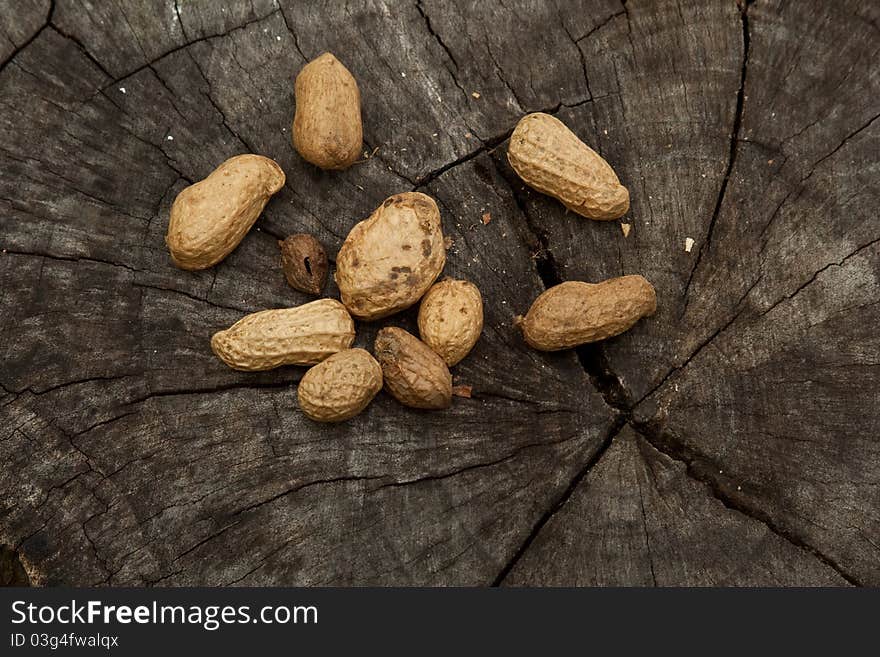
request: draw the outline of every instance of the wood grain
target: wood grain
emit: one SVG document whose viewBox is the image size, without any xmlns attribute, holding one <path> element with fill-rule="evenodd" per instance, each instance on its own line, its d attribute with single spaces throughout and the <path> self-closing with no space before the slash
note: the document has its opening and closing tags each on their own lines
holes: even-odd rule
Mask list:
<svg viewBox="0 0 880 657">
<path fill-rule="evenodd" d="M 438 2 L 116 2 L 85 10 L 75 1 L 2 4 L 4 24 L 0 39 L 0 364 L 0 581 L 74 585 L 399 584 L 880 585 L 880 341 L 880 223 L 877 219 L 880 134 L 880 11 L 871 3 L 705 0 Z M 416 189 L 436 197 L 450 245 L 445 274 L 474 281 L 484 296 L 485 329 L 473 352 L 453 369 L 454 385 L 472 386 L 471 398 L 456 397 L 450 410 L 431 414 L 404 408 L 382 392 L 364 413 L 339 427 L 312 424 L 295 407 L 300 367 L 253 374 L 231 371 L 210 354 L 209 336 L 249 312 L 304 303 L 312 298 L 286 285 L 276 241 L 298 231 L 316 234 L 333 260 L 350 228 L 391 194 Z M 162 240 L 175 194 L 243 151 L 264 154 L 280 163 L 289 180 L 238 248 L 217 267 L 183 273 L 172 265 Z M 632 194 L 628 238 L 616 222 L 589 222 L 524 186 L 506 163 L 506 140 L 522 114 L 552 112 L 609 162 Z M 548 355 L 527 348 L 513 324 L 543 289 L 562 280 L 597 280 L 638 272 L 658 288 L 658 314 L 596 347 Z M 306 61 L 327 50 L 344 60 L 362 90 L 366 158 L 346 172 L 323 172 L 301 160 L 290 144 L 294 77 Z M 357 345 L 369 347 L 383 324 L 415 330 L 415 309 L 359 328 Z"/>
</svg>

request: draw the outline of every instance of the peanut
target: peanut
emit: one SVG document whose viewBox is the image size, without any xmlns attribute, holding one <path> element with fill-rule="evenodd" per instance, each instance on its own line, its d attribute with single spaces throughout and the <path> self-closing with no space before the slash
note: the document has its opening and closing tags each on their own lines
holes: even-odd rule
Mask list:
<svg viewBox="0 0 880 657">
<path fill-rule="evenodd" d="M 247 315 L 232 326 L 213 335 L 211 342 L 212 351 L 225 363 L 234 369 L 248 371 L 268 370 L 283 365 L 313 365 L 340 351 L 350 348 L 355 338 L 354 322 L 344 306 L 334 299 L 320 299 L 294 308 L 266 310 Z"/>
<path fill-rule="evenodd" d="M 173 262 L 182 269 L 199 270 L 213 266 L 234 250 L 257 219 L 271 196 L 280 190 L 285 182 L 285 175 L 277 163 L 270 159 L 259 155 L 245 154 L 228 159 L 204 179 L 182 190 L 172 205 L 166 239 Z"/>
<path fill-rule="evenodd" d="M 406 192 L 389 197 L 366 219 L 353 227 L 342 246 L 337 257 L 335 278 L 340 290 L 342 301 L 353 315 L 359 319 L 372 320 L 385 317 L 415 304 L 432 285 L 441 272 L 445 263 L 445 249 L 439 210 L 434 200 L 427 195 L 415 192 Z"/>
<path fill-rule="evenodd" d="M 300 382 L 297 393 L 300 407 L 306 416 L 318 422 L 339 422 L 347 420 L 362 412 L 382 387 L 383 380 L 381 368 L 375 359 L 365 350 L 356 348 L 338 352 L 308 370 Z"/>
<path fill-rule="evenodd" d="M 315 295 L 320 294 L 326 282 L 328 271 L 328 260 L 323 247 L 317 239 L 307 234 L 295 234 L 278 243 L 281 250 L 282 266 L 288 284 L 298 290 Z"/>
<path fill-rule="evenodd" d="M 362 148 L 362 126 L 359 89 L 356 81 L 347 68 L 330 53 L 324 53 L 307 64 L 299 73 L 295 82 L 296 109 L 293 123 L 292 136 L 294 147 L 305 160 L 323 169 L 336 170 L 347 168 L 357 160 Z"/>
<path fill-rule="evenodd" d="M 512 135 L 508 151 L 508 160 L 515 171 L 528 185 L 559 200 L 569 209 L 585 217 L 598 220 L 611 220 L 622 216 L 629 210 L 629 192 L 619 181 L 614 171 L 605 160 L 585 144 L 557 118 L 543 113 L 534 113 L 521 118 Z"/>
<path fill-rule="evenodd" d="M 548 289 L 537 298 L 520 324 L 526 342 L 536 349 L 544 351 L 555 351 L 605 339 L 619 334 L 629 329 L 641 318 L 653 314 L 656 309 L 656 295 L 653 286 L 640 275 L 629 275 L 607 280 L 597 284 L 575 281 L 565 282 Z"/>
<path fill-rule="evenodd" d="M 422 299 L 418 316 L 418 325 L 421 339 L 439 355 L 450 367 L 461 361 L 471 350 L 479 338 L 483 325 L 483 307 L 480 292 L 474 284 L 463 280 L 445 279 L 431 287 Z"/>
<path fill-rule="evenodd" d="M 380 330 L 375 341 L 375 353 L 383 372 L 384 384 L 389 393 L 404 405 L 422 409 L 445 409 L 451 404 L 452 390 L 452 377 L 444 361 L 424 343 L 403 329 L 392 327 L 387 327 Z"/>
</svg>

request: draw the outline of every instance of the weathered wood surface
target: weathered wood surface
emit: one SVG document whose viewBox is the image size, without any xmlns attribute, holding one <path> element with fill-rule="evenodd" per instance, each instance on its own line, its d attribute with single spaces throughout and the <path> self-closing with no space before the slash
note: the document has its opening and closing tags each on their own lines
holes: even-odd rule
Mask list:
<svg viewBox="0 0 880 657">
<path fill-rule="evenodd" d="M 0 45 L 0 327 L 0 583 L 29 579 L 33 584 L 782 584 L 880 584 L 880 225 L 877 213 L 880 140 L 880 7 L 869 2 L 686 1 L 484 2 L 153 2 L 2 2 Z M 209 351 L 209 336 L 247 312 L 306 301 L 283 281 L 275 239 L 292 232 L 314 232 L 334 255 L 351 226 L 392 193 L 417 187 L 437 197 L 452 244 L 446 272 L 473 280 L 485 294 L 487 327 L 475 351 L 454 372 L 475 394 L 442 413 L 408 411 L 382 393 L 364 415 L 340 427 L 317 426 L 302 417 L 294 401 L 298 367 L 251 375 L 228 370 Z M 172 267 L 162 240 L 175 193 L 233 154 L 249 151 L 276 158 L 289 181 L 233 255 L 212 270 L 190 274 Z M 617 222 L 588 222 L 521 185 L 505 161 L 506 138 L 523 112 L 554 112 L 613 164 L 633 196 L 628 239 Z M 511 322 L 547 284 L 570 279 L 596 280 L 623 273 L 642 273 L 658 287 L 659 312 L 624 335 L 578 353 L 542 354 L 526 348 Z M 332 50 L 360 81 L 369 160 L 343 173 L 324 174 L 300 160 L 289 143 L 294 76 L 305 61 Z M 358 343 L 367 347 L 381 324 L 414 325 L 412 312 L 359 329 Z"/>
</svg>

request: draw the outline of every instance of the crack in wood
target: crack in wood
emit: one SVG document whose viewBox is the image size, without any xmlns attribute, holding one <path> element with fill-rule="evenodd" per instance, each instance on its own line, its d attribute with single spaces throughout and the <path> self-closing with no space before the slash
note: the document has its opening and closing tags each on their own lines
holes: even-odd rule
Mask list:
<svg viewBox="0 0 880 657">
<path fill-rule="evenodd" d="M 445 173 L 458 166 L 466 163 L 474 159 L 484 153 L 490 153 L 510 137 L 514 129 L 513 126 L 499 135 L 494 136 L 484 140 L 480 139 L 481 145 L 477 148 L 456 159 L 441 166 L 425 174 L 414 182 L 414 191 L 424 188 L 433 182 Z"/>
<path fill-rule="evenodd" d="M 131 130 L 121 122 L 115 125 L 124 131 L 124 132 L 145 145 L 160 152 L 164 158 L 166 166 L 181 179 L 182 179 L 193 185 L 193 180 L 179 170 L 173 160 L 163 148 L 160 144 L 156 144 L 142 137 Z M 126 114 L 124 110 L 116 101 L 113 97 L 109 95 L 103 90 L 97 91 L 111 102 L 121 111 Z M 160 83 L 165 86 L 164 81 L 159 77 L 157 71 L 151 67 L 150 68 Z M 74 112 L 77 116 L 81 116 L 75 110 Z M 177 110 L 175 105 L 175 112 Z"/>
<path fill-rule="evenodd" d="M 880 117 L 880 113 L 872 117 L 866 122 L 845 137 L 835 148 L 815 162 L 811 167 L 806 176 L 801 179 L 801 185 L 811 177 L 820 164 L 830 158 L 844 147 L 849 141 L 857 136 L 862 132 L 870 128 Z"/>
<path fill-rule="evenodd" d="M 37 389 L 33 387 L 26 387 L 21 390 L 15 392 L 14 394 L 20 394 L 27 392 L 35 396 L 40 396 L 69 386 L 86 384 L 101 381 L 116 381 L 125 379 L 133 376 L 126 374 L 124 375 L 118 375 L 91 377 L 61 383 L 41 389 Z"/>
<path fill-rule="evenodd" d="M 258 151 L 252 146 L 231 127 L 224 112 L 213 97 L 212 92 L 213 87 L 211 82 L 195 56 L 187 49 L 186 53 L 197 69 L 207 86 L 207 90 L 202 92 L 203 95 L 219 115 L 221 119 L 222 124 L 230 134 L 230 135 L 236 139 L 246 148 L 248 152 L 255 153 Z"/>
<path fill-rule="evenodd" d="M 29 252 L 7 249 L 5 255 L 9 255 L 25 257 L 35 257 L 64 262 L 86 262 L 122 268 L 137 274 L 154 274 L 150 271 L 139 269 L 124 263 L 83 256 L 65 256 L 47 253 Z M 141 281 L 135 280 L 130 284 L 134 287 L 182 295 L 194 300 L 220 309 L 231 310 L 241 313 L 248 313 L 254 310 L 238 306 L 220 304 L 205 297 L 201 297 L 179 289 L 161 286 Z"/>
<path fill-rule="evenodd" d="M 194 45 L 216 39 L 226 37 L 237 31 L 245 29 L 253 25 L 269 19 L 276 14 L 282 13 L 280 7 L 260 17 L 252 19 L 230 29 L 225 32 L 212 34 L 206 36 L 200 37 L 164 52 L 143 64 L 138 66 L 118 77 L 108 76 L 112 80 L 105 85 L 100 89 L 103 91 L 119 83 L 144 70 L 152 67 L 166 58 L 181 51 L 186 50 Z M 186 40 L 186 36 L 182 21 L 179 21 Z"/>
<path fill-rule="evenodd" d="M 740 316 L 744 310 L 740 309 L 733 316 L 698 345 L 696 349 L 679 365 L 672 368 L 663 376 L 661 380 L 632 404 L 633 408 L 639 405 L 663 387 L 663 386 L 672 375 L 684 369 L 707 346 L 730 327 Z M 757 317 L 763 317 L 781 303 L 792 298 L 816 280 L 819 275 L 828 269 L 835 266 L 842 266 L 847 260 L 880 241 L 880 237 L 869 242 L 859 247 L 839 261 L 826 264 L 817 271 L 794 291 L 778 300 Z M 760 280 L 760 276 L 746 292 L 740 300 L 740 305 Z"/>
<path fill-rule="evenodd" d="M 444 480 L 466 472 L 498 466 L 514 459 L 526 450 L 542 448 L 563 444 L 579 438 L 582 434 L 575 434 L 556 440 L 532 443 L 518 446 L 510 453 L 500 458 L 487 462 L 471 464 L 449 471 L 433 475 L 427 475 L 411 479 L 406 479 L 382 484 L 366 492 L 373 493 L 386 488 L 401 487 L 427 482 Z"/>
<path fill-rule="evenodd" d="M 700 246 L 686 282 L 684 294 L 684 305 L 679 317 L 685 316 L 688 307 L 692 280 L 702 260 L 704 254 L 711 246 L 711 240 L 715 226 L 723 205 L 730 178 L 737 158 L 739 138 L 744 110 L 745 99 L 744 95 L 750 51 L 750 36 L 748 16 L 748 8 L 755 0 L 745 0 L 740 9 L 742 28 L 743 58 L 741 69 L 740 84 L 737 94 L 733 122 L 731 130 L 728 160 L 726 169 L 719 190 L 715 206 L 712 213 L 705 238 Z"/>
<path fill-rule="evenodd" d="M 613 421 L 602 442 L 596 450 L 571 480 L 562 493 L 553 500 L 551 505 L 538 519 L 513 555 L 504 565 L 492 582 L 493 587 L 500 587 L 509 574 L 532 544 L 546 524 L 565 504 L 590 471 L 600 460 L 612 443 L 614 438 L 626 424 L 626 420 L 622 415 L 618 415 Z"/>
<path fill-rule="evenodd" d="M 490 45 L 487 42 L 486 47 L 489 58 L 493 65 L 496 75 L 508 90 L 520 111 L 525 113 L 526 104 L 520 99 L 516 91 L 503 75 L 503 70 L 497 61 Z"/>
<path fill-rule="evenodd" d="M 83 256 L 67 256 L 47 253 L 29 252 L 7 249 L 4 255 L 10 255 L 26 257 L 37 257 L 52 260 L 66 262 L 89 262 L 122 268 L 135 273 L 151 273 L 144 270 L 138 269 L 124 263 Z"/>
<path fill-rule="evenodd" d="M 584 40 L 606 25 L 616 16 L 623 15 L 625 11 L 618 12 L 613 14 L 579 38 L 574 37 L 566 24 L 564 18 L 558 5 L 556 7 L 562 29 L 571 41 L 578 54 L 584 78 L 586 88 L 589 100 L 593 98 L 588 76 L 586 58 L 583 51 L 580 46 L 580 41 Z"/>
<path fill-rule="evenodd" d="M 139 221 L 148 221 L 149 217 L 131 214 L 111 202 L 78 187 L 78 183 L 53 169 L 53 165 L 45 163 L 39 159 L 25 156 L 21 157 L 5 149 L 0 148 L 4 155 L 10 159 L 26 166 L 30 163 L 36 163 L 53 177 L 69 185 L 69 189 L 101 206 L 105 207 L 117 213 Z M 42 183 L 45 181 L 27 173 L 23 173 L 28 179 L 38 183 Z M 20 201 L 16 199 L 4 199 L 3 200 L 14 206 L 19 205 Z M 65 129 L 64 132 L 73 140 L 81 143 L 79 139 L 72 135 Z"/>
<path fill-rule="evenodd" d="M 21 553 L 10 546 L 0 543 L 0 587 L 28 587 L 33 585 L 28 573 L 24 565 Z"/>
<path fill-rule="evenodd" d="M 487 138 L 483 138 L 473 135 L 481 142 L 480 146 L 457 158 L 432 170 L 413 181 L 392 169 L 393 173 L 413 184 L 413 192 L 424 188 L 452 169 L 468 162 L 485 153 L 491 154 L 500 146 L 509 139 L 515 129 L 516 123 L 503 132 Z M 531 110 L 524 110 L 525 113 L 539 112 L 553 115 L 559 112 L 563 107 L 570 108 L 575 108 L 599 99 L 590 97 L 567 104 L 561 101 L 557 102 L 550 106 Z"/>
<path fill-rule="evenodd" d="M 631 17 L 629 12 L 629 8 L 627 4 L 627 0 L 621 0 L 621 4 L 623 8 L 623 13 L 626 18 L 627 28 L 627 38 L 630 45 L 631 51 L 635 54 L 636 50 L 635 45 L 632 38 L 632 26 Z"/>
<path fill-rule="evenodd" d="M 82 522 L 82 534 L 90 545 L 96 561 L 106 577 L 93 583 L 90 586 L 96 586 L 108 581 L 112 576 L 112 572 L 109 567 L 106 560 L 99 552 L 97 544 L 91 536 L 87 528 L 87 523 L 91 520 L 104 512 L 104 510 L 88 518 Z"/>
<path fill-rule="evenodd" d="M 626 2 L 622 2 L 622 10 L 611 14 L 604 20 L 591 29 L 586 33 L 581 36 L 574 39 L 575 43 L 578 44 L 582 41 L 587 39 L 594 34 L 609 24 L 613 20 L 618 17 L 628 15 L 625 6 Z"/>
<path fill-rule="evenodd" d="M 442 481 L 470 471 L 486 468 L 496 467 L 514 459 L 527 450 L 544 448 L 565 443 L 580 438 L 580 433 L 557 440 L 520 445 L 510 453 L 492 461 L 470 464 L 445 472 L 417 477 L 412 479 L 395 480 L 389 475 L 345 475 L 337 477 L 315 480 L 299 484 L 235 511 L 225 517 L 226 524 L 217 531 L 213 532 L 193 546 L 173 559 L 171 563 L 176 562 L 199 547 L 217 538 L 244 522 L 240 517 L 250 512 L 312 487 L 346 483 L 379 481 L 384 483 L 364 491 L 369 495 L 387 488 L 405 487 L 430 482 Z M 184 571 L 185 568 L 161 577 L 160 581 L 171 577 Z M 235 522 L 227 522 L 235 518 Z"/>
<path fill-rule="evenodd" d="M 457 61 L 452 52 L 447 46 L 440 35 L 434 30 L 429 17 L 425 11 L 421 0 L 417 0 L 415 7 L 423 19 L 429 33 L 437 43 L 441 46 L 450 62 L 453 64 L 454 70 L 447 65 L 445 66 L 455 86 L 459 89 L 466 101 L 470 101 L 470 96 L 459 80 L 457 73 L 459 69 Z M 480 140 L 479 133 L 465 123 L 470 133 Z"/>
<path fill-rule="evenodd" d="M 135 411 L 128 411 L 112 417 L 95 423 L 69 436 L 71 442 L 76 438 L 84 435 L 100 427 L 113 423 L 126 417 L 136 415 Z"/>
<path fill-rule="evenodd" d="M 273 549 L 267 554 L 258 560 L 256 564 L 241 576 L 227 582 L 222 585 L 227 587 L 234 586 L 251 575 L 261 568 L 266 562 L 293 542 L 296 538 L 284 540 L 278 547 Z"/>
<path fill-rule="evenodd" d="M 653 555 L 651 549 L 647 515 L 646 512 L 644 502 L 644 495 L 641 483 L 641 478 L 637 477 L 636 481 L 638 486 L 640 507 L 642 518 L 643 530 L 645 543 L 645 547 L 647 552 L 651 575 L 654 587 L 659 586 L 655 572 Z"/>
<path fill-rule="evenodd" d="M 296 32 L 291 27 L 282 6 L 279 5 L 279 12 L 287 30 L 290 34 L 293 40 L 294 46 L 304 62 L 308 62 L 309 60 L 300 46 Z"/>
<path fill-rule="evenodd" d="M 125 23 L 144 59 L 148 59 L 146 52 L 137 33 L 132 26 L 128 18 L 127 12 L 125 10 L 125 5 L 122 3 L 118 3 L 119 11 Z M 175 0 L 175 11 L 177 8 Z"/>
<path fill-rule="evenodd" d="M 706 486 L 707 491 L 727 508 L 738 512 L 764 525 L 774 534 L 808 553 L 833 570 L 842 578 L 854 586 L 864 586 L 861 582 L 832 559 L 807 543 L 793 532 L 782 527 L 766 512 L 748 502 L 743 495 L 738 495 L 725 489 L 724 485 L 711 474 L 717 472 L 724 467 L 690 448 L 682 441 L 674 436 L 662 423 L 655 420 L 644 422 L 630 420 L 629 425 L 654 448 L 673 460 L 683 464 L 687 475 Z"/>
<path fill-rule="evenodd" d="M 156 398 L 177 396 L 200 395 L 207 395 L 234 390 L 247 389 L 287 389 L 299 380 L 297 379 L 269 382 L 244 381 L 202 388 L 184 388 L 154 391 L 127 401 L 127 405 L 134 405 L 141 404 Z"/>
<path fill-rule="evenodd" d="M 182 295 L 193 300 L 204 303 L 219 309 L 230 310 L 246 314 L 253 312 L 253 308 L 245 308 L 240 306 L 220 304 L 205 297 L 201 297 L 197 295 L 179 289 L 161 286 L 138 281 L 135 281 L 131 284 L 135 287 Z"/>
<path fill-rule="evenodd" d="M 180 26 L 183 37 L 185 42 L 189 42 L 189 38 L 187 34 L 186 28 L 181 16 L 179 6 L 179 0 L 174 0 L 173 8 L 178 22 Z"/>
<path fill-rule="evenodd" d="M 663 376 L 659 382 L 639 398 L 633 405 L 633 407 L 637 406 L 663 387 L 667 380 L 674 374 L 684 369 L 692 360 L 698 356 L 700 352 L 717 338 L 722 333 L 728 329 L 738 318 L 742 311 L 734 314 L 731 318 L 702 341 L 681 364 L 672 368 Z"/>
<path fill-rule="evenodd" d="M 49 27 L 62 37 L 72 42 L 101 73 L 108 79 L 112 80 L 113 77 L 95 56 L 92 55 L 81 41 L 76 37 L 63 31 L 50 20 Z"/>
<path fill-rule="evenodd" d="M 793 298 L 804 289 L 810 285 L 824 272 L 830 268 L 843 266 L 849 259 L 857 255 L 861 252 L 880 242 L 880 238 L 877 238 L 867 243 L 858 247 L 852 252 L 837 262 L 832 262 L 827 264 L 814 273 L 809 279 L 804 282 L 789 294 L 785 295 L 771 305 L 771 306 L 761 313 L 759 317 L 765 316 L 779 305 Z"/>
<path fill-rule="evenodd" d="M 16 46 L 9 56 L 0 63 L 0 73 L 1 75 L 7 65 L 13 62 L 19 54 L 29 46 L 50 26 L 55 6 L 55 0 L 51 0 L 44 23 L 28 38 L 23 41 L 20 45 Z"/>
<path fill-rule="evenodd" d="M 169 101 L 172 107 L 183 124 L 187 124 L 187 119 L 181 112 L 174 101 L 177 97 L 167 84 L 165 80 L 154 66 L 150 65 L 147 69 L 152 73 L 163 88 L 165 89 L 169 96 Z"/>
<path fill-rule="evenodd" d="M 454 82 L 466 99 L 469 95 L 458 79 L 456 73 L 459 69 L 458 63 L 452 52 L 445 43 L 440 35 L 433 29 L 430 18 L 423 7 L 421 0 L 417 0 L 415 7 L 424 20 L 427 30 L 444 51 L 455 70 L 451 68 L 447 67 L 447 69 Z M 474 131 L 470 131 L 475 134 Z"/>
<path fill-rule="evenodd" d="M 845 137 L 837 146 L 814 163 L 809 170 L 788 192 L 776 207 L 757 238 L 763 239 L 762 252 L 766 246 L 769 237 L 765 237 L 770 227 L 778 216 L 783 208 L 794 195 L 795 202 L 803 194 L 807 180 L 813 176 L 820 164 L 831 157 L 840 150 L 853 138 L 871 126 L 880 116 L 880 114 L 874 116 Z M 763 145 L 750 139 L 747 143 L 752 144 Z M 786 158 L 782 156 L 784 162 Z"/>
</svg>

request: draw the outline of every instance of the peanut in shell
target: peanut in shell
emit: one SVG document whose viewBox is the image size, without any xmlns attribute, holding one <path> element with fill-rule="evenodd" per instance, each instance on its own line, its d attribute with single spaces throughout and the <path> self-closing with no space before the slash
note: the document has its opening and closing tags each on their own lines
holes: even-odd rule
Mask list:
<svg viewBox="0 0 880 657">
<path fill-rule="evenodd" d="M 564 282 L 548 289 L 535 300 L 525 317 L 518 320 L 525 340 L 533 348 L 544 351 L 556 351 L 609 338 L 630 329 L 639 319 L 653 314 L 656 309 L 656 294 L 652 285 L 641 275 L 628 275 L 593 284 L 577 281 Z"/>
<path fill-rule="evenodd" d="M 323 169 L 334 170 L 349 168 L 358 158 L 362 149 L 363 135 L 360 102 L 360 94 L 356 80 L 345 66 L 332 53 L 324 53 L 307 64 L 299 73 L 295 82 L 296 109 L 292 129 L 292 139 L 295 148 L 305 160 Z"/>
<path fill-rule="evenodd" d="M 286 280 L 291 287 L 310 294 L 319 295 L 323 289 L 327 278 L 329 266 L 325 250 L 319 241 L 312 235 L 303 233 L 291 235 L 278 243 L 281 253 L 282 267 Z"/>
<path fill-rule="evenodd" d="M 387 391 L 401 403 L 414 408 L 425 409 L 445 409 L 451 404 L 452 392 L 452 379 L 451 374 L 443 359 L 424 343 L 406 331 L 396 327 L 387 327 L 380 330 L 375 341 L 375 355 L 383 371 L 384 385 Z"/>
<path fill-rule="evenodd" d="M 235 249 L 260 215 L 267 202 L 285 184 L 285 176 L 279 165 L 270 159 L 259 155 L 245 154 L 228 159 L 204 179 L 182 190 L 172 204 L 166 240 L 174 265 L 187 270 L 201 270 L 217 264 Z"/>
<path fill-rule="evenodd" d="M 508 151 L 508 161 L 523 181 L 538 191 L 560 200 L 567 208 L 580 215 L 597 220 L 612 220 L 622 216 L 629 210 L 629 192 L 619 181 L 613 169 L 601 156 L 584 143 L 558 119 L 545 113 L 534 113 L 522 117 L 511 136 Z"/>
<path fill-rule="evenodd" d="M 258 371 L 271 369 L 284 365 L 313 365 L 340 351 L 350 348 L 355 338 L 354 322 L 344 306 L 334 299 L 321 299 L 293 308 L 266 310 L 247 315 L 228 329 L 215 333 L 211 340 L 211 348 L 218 357 L 231 368 L 246 371 Z"/>
<path fill-rule="evenodd" d="M 446 257 L 439 210 L 435 201 L 427 195 L 416 192 L 406 192 L 389 197 L 367 219 L 356 224 L 349 233 L 337 256 L 335 278 L 339 288 L 342 301 L 354 317 L 365 320 L 376 320 L 415 305 L 442 272 Z"/>
<path fill-rule="evenodd" d="M 308 370 L 301 380 L 297 391 L 300 408 L 307 417 L 319 422 L 340 422 L 350 419 L 364 410 L 382 387 L 383 379 L 381 368 L 375 359 L 365 350 L 356 348 L 338 352 Z"/>
<path fill-rule="evenodd" d="M 478 288 L 473 283 L 463 280 L 445 279 L 432 286 L 422 299 L 418 316 L 418 326 L 421 339 L 451 367 L 459 362 L 469 353 L 476 343 L 482 331 L 483 325 L 483 309 L 482 298 Z"/>
</svg>

